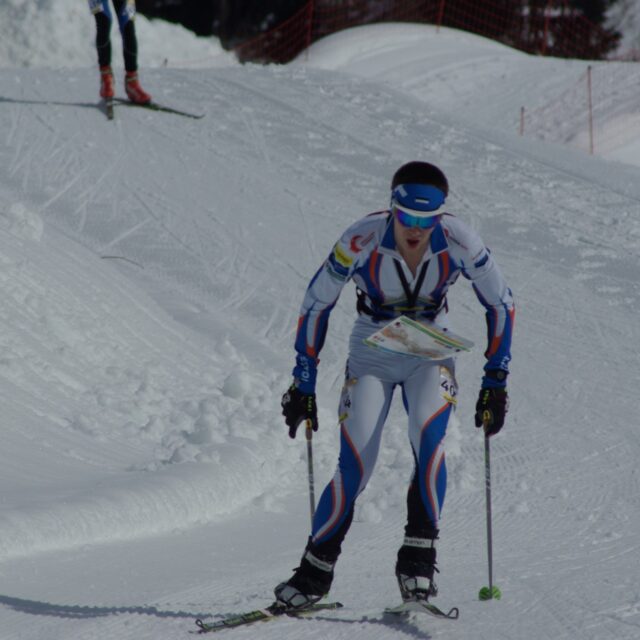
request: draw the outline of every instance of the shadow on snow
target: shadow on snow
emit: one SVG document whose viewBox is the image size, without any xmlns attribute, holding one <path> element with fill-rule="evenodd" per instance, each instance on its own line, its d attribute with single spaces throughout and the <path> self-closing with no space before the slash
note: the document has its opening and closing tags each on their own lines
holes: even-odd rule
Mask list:
<svg viewBox="0 0 640 640">
<path fill-rule="evenodd" d="M 26 614 L 44 616 L 75 619 L 84 619 L 97 618 L 124 613 L 146 615 L 162 618 L 182 618 L 189 619 L 203 617 L 211 614 L 180 611 L 161 611 L 155 607 L 143 606 L 108 607 L 72 605 L 60 605 L 23 599 L 0 595 L 0 604 Z"/>
</svg>

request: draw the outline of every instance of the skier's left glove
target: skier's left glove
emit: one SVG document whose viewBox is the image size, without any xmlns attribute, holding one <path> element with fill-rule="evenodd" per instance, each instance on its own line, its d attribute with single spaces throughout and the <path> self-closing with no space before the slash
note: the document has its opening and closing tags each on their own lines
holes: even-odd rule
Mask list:
<svg viewBox="0 0 640 640">
<path fill-rule="evenodd" d="M 475 421 L 476 427 L 484 427 L 486 436 L 491 436 L 496 434 L 502 429 L 508 409 L 508 394 L 506 388 L 494 388 L 492 389 L 481 389 L 476 406 Z"/>
<path fill-rule="evenodd" d="M 508 394 L 506 388 L 506 381 L 507 373 L 501 370 L 497 371 L 486 371 L 483 382 L 476 405 L 475 422 L 476 427 L 484 427 L 486 436 L 492 436 L 498 433 L 502 429 L 509 405 Z"/>
<path fill-rule="evenodd" d="M 315 393 L 309 394 L 305 394 L 297 388 L 295 384 L 292 384 L 282 397 L 281 403 L 282 411 L 286 423 L 289 427 L 289 437 L 295 438 L 297 430 L 301 422 L 306 421 L 310 421 L 313 431 L 318 431 L 318 426 L 316 400 Z"/>
</svg>

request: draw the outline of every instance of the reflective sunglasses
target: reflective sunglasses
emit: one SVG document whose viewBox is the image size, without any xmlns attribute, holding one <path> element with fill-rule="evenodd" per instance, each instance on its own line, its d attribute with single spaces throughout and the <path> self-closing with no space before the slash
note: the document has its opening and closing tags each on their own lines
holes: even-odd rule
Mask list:
<svg viewBox="0 0 640 640">
<path fill-rule="evenodd" d="M 438 222 L 440 217 L 439 215 L 428 217 L 420 217 L 410 214 L 395 206 L 393 206 L 392 211 L 400 224 L 405 227 L 410 228 L 418 227 L 422 229 L 429 229 L 435 227 Z"/>
</svg>

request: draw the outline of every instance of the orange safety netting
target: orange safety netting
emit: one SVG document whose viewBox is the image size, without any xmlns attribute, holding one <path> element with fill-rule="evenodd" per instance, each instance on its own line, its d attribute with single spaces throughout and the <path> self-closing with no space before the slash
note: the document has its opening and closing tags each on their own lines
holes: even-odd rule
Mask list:
<svg viewBox="0 0 640 640">
<path fill-rule="evenodd" d="M 426 23 L 459 29 L 497 40 L 515 48 L 531 53 L 551 56 L 600 59 L 615 45 L 615 36 L 589 21 L 578 11 L 569 6 L 567 0 L 530 0 L 528 7 L 515 6 L 513 0 L 406 0 L 310 0 L 289 19 L 267 32 L 239 45 L 234 49 L 241 61 L 286 63 L 294 58 L 311 44 L 324 36 L 355 26 L 380 22 L 403 22 Z"/>
</svg>

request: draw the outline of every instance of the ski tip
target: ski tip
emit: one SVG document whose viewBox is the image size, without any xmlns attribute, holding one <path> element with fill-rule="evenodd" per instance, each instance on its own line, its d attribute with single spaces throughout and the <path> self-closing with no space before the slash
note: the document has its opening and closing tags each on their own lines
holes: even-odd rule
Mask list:
<svg viewBox="0 0 640 640">
<path fill-rule="evenodd" d="M 460 610 L 456 607 L 451 608 L 447 613 L 436 606 L 429 602 L 425 602 L 417 600 L 410 600 L 395 607 L 389 607 L 384 610 L 385 614 L 399 615 L 408 614 L 413 612 L 418 613 L 425 613 L 438 618 L 452 620 L 458 619 Z"/>
<path fill-rule="evenodd" d="M 113 120 L 114 118 L 114 105 L 112 100 L 108 99 L 103 101 L 103 108 L 106 116 L 108 120 Z"/>
</svg>

